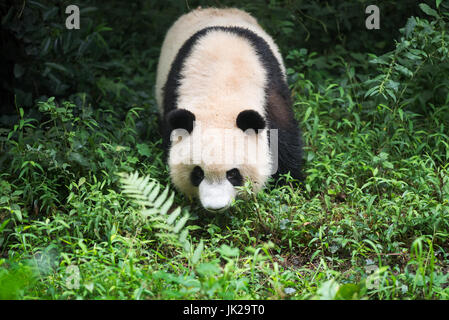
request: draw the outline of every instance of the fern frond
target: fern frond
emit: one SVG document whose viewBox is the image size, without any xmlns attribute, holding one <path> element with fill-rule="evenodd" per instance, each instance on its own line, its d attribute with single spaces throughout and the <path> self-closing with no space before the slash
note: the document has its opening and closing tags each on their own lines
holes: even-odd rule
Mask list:
<svg viewBox="0 0 449 320">
<path fill-rule="evenodd" d="M 147 176 L 141 177 L 137 172 L 128 174 L 124 173 L 120 174 L 123 193 L 127 195 L 133 202 L 141 207 L 140 212 L 150 226 L 150 230 L 155 229 L 160 230 L 155 235 L 164 242 L 169 242 L 179 246 L 183 249 L 194 265 L 199 261 L 204 245 L 202 241 L 195 250 L 188 239 L 188 230 L 184 228 L 189 218 L 189 214 L 185 213 L 181 215 L 182 211 L 180 207 L 175 208 L 170 214 L 167 214 L 173 204 L 174 198 L 174 193 L 169 194 L 169 188 L 167 187 L 161 192 L 162 187 L 159 182 Z"/>
</svg>

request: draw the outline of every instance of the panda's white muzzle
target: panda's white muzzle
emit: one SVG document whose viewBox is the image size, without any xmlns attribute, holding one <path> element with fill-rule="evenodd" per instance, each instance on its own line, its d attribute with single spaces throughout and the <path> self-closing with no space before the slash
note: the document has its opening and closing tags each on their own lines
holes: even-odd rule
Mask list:
<svg viewBox="0 0 449 320">
<path fill-rule="evenodd" d="M 227 179 L 217 182 L 211 182 L 203 179 L 199 186 L 199 198 L 203 207 L 209 211 L 221 211 L 229 207 L 236 194 L 234 187 Z"/>
</svg>

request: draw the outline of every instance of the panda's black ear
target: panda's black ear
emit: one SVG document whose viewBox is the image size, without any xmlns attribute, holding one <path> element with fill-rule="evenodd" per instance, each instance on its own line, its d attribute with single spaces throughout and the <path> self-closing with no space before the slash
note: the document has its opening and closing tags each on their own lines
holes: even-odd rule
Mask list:
<svg viewBox="0 0 449 320">
<path fill-rule="evenodd" d="M 264 120 L 263 118 L 257 111 L 253 110 L 247 110 L 240 112 L 236 120 L 237 127 L 241 129 L 242 131 L 246 131 L 248 129 L 252 129 L 256 131 L 264 129 L 266 125 Z"/>
<path fill-rule="evenodd" d="M 166 120 L 169 127 L 170 131 L 177 129 L 185 129 L 189 134 L 192 132 L 194 124 L 195 119 L 195 115 L 191 112 L 185 109 L 177 109 L 170 111 L 166 116 Z"/>
</svg>

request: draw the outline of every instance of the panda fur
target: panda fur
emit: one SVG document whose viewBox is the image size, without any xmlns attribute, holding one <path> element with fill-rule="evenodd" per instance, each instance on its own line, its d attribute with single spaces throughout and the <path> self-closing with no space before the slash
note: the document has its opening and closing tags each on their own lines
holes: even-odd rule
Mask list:
<svg viewBox="0 0 449 320">
<path fill-rule="evenodd" d="M 285 67 L 279 50 L 271 37 L 261 28 L 253 17 L 244 11 L 235 8 L 221 9 L 210 8 L 204 9 L 199 8 L 180 17 L 168 31 L 162 46 L 157 72 L 156 85 L 156 99 L 159 108 L 164 145 L 167 149 L 171 180 L 178 189 L 189 196 L 199 198 L 204 208 L 212 211 L 226 209 L 237 194 L 235 187 L 243 184 L 247 178 L 251 181 L 256 192 L 261 189 L 272 174 L 274 163 L 278 165 L 275 177 L 288 172 L 294 178 L 301 179 L 302 144 L 300 130 L 292 112 L 290 93 L 287 85 Z M 270 135 L 267 129 L 277 129 L 277 160 L 270 149 Z M 223 150 L 213 150 L 204 158 L 205 149 L 213 148 L 217 141 L 223 144 Z M 181 128 L 185 134 L 173 140 L 173 132 Z M 223 158 L 223 154 L 232 160 L 227 162 L 218 161 Z M 237 140 L 227 140 L 228 136 L 236 136 Z M 253 150 L 257 152 L 241 152 L 242 145 L 246 151 Z M 195 150 L 195 144 L 202 146 Z"/>
</svg>

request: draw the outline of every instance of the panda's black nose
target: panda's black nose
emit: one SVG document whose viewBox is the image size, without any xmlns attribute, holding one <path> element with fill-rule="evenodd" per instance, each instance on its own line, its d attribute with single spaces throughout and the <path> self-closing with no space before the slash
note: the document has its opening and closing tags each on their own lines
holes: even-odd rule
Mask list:
<svg viewBox="0 0 449 320">
<path fill-rule="evenodd" d="M 205 208 L 208 212 L 215 213 L 221 213 L 225 211 L 230 207 L 228 206 L 224 206 L 226 207 L 218 208 L 219 209 L 213 208 L 206 208 L 205 206 Z"/>
</svg>

